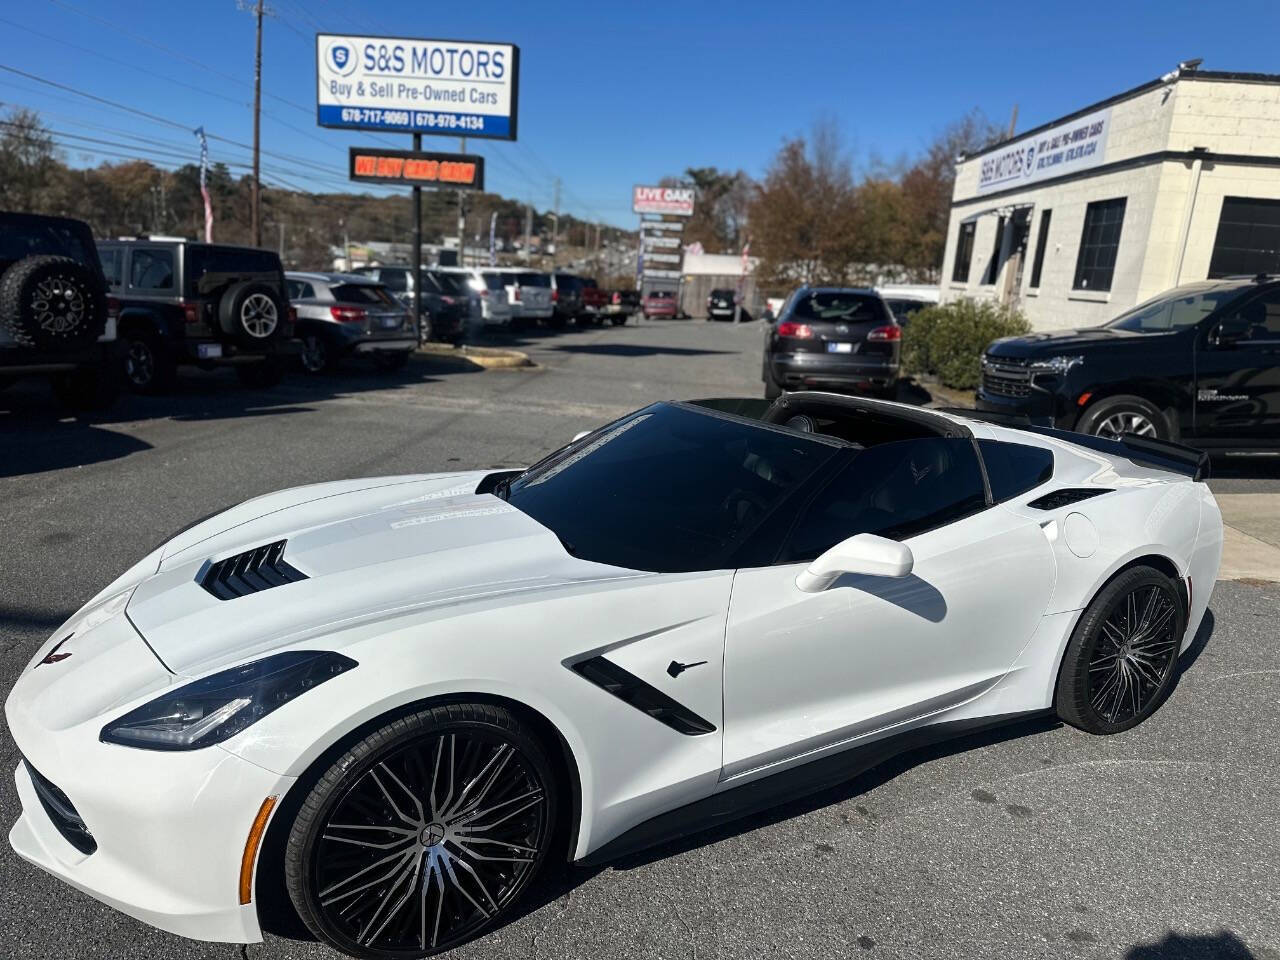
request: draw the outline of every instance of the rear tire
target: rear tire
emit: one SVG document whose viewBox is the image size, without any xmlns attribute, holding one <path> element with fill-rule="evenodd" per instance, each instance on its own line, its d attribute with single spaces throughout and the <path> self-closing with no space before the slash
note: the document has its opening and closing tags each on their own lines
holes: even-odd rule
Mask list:
<svg viewBox="0 0 1280 960">
<path fill-rule="evenodd" d="M 121 338 L 126 343 L 125 358 L 125 379 L 130 389 L 140 394 L 161 394 L 172 388 L 176 379 L 176 365 L 172 356 L 159 337 L 152 332 L 140 330 L 123 334 Z"/>
<path fill-rule="evenodd" d="M 449 704 L 427 709 L 387 723 L 351 747 L 323 773 L 302 803 L 289 834 L 284 859 L 285 886 L 300 918 L 317 937 L 336 949 L 360 958 L 421 957 L 444 951 L 481 935 L 506 916 L 545 864 L 554 843 L 559 790 L 551 764 L 541 743 L 506 708 L 485 704 Z M 454 782 L 467 784 L 455 793 Z M 362 891 L 361 883 L 377 878 Z"/>
<path fill-rule="evenodd" d="M 302 347 L 299 357 L 299 365 L 304 372 L 309 375 L 331 372 L 337 366 L 337 354 L 326 337 L 319 333 L 311 332 L 301 336 Z"/>
<path fill-rule="evenodd" d="M 1163 702 L 1171 688 L 1181 641 L 1186 628 L 1186 611 L 1179 588 L 1167 575 L 1149 566 L 1136 566 L 1122 572 L 1102 589 L 1085 610 L 1070 639 L 1060 667 L 1054 709 L 1063 721 L 1093 734 L 1106 735 L 1128 730 L 1147 719 Z"/>
<path fill-rule="evenodd" d="M 247 281 L 233 285 L 225 291 L 218 305 L 218 317 L 223 332 L 244 346 L 260 348 L 281 336 L 288 316 L 287 303 L 276 289 L 267 283 L 256 281 Z"/>
<path fill-rule="evenodd" d="M 1093 435 L 1108 439 L 1117 439 L 1125 433 L 1131 433 L 1155 439 L 1171 439 L 1172 432 L 1164 415 L 1155 405 L 1140 397 L 1129 395 L 1117 395 L 1096 402 L 1087 409 L 1077 425 L 1077 432 Z"/>
</svg>

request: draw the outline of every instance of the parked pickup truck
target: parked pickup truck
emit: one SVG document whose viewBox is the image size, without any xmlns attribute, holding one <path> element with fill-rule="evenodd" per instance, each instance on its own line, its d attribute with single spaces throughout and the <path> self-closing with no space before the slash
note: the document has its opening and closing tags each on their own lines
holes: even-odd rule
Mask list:
<svg viewBox="0 0 1280 960">
<path fill-rule="evenodd" d="M 609 295 L 608 302 L 604 310 L 604 315 L 608 317 L 615 326 L 625 324 L 630 316 L 639 311 L 640 307 L 640 300 L 638 291 L 631 289 L 627 290 L 615 290 Z"/>
<path fill-rule="evenodd" d="M 594 278 L 583 278 L 581 293 L 581 307 L 580 320 L 585 319 L 597 325 L 603 322 L 611 299 L 609 293 L 598 286 Z"/>
</svg>

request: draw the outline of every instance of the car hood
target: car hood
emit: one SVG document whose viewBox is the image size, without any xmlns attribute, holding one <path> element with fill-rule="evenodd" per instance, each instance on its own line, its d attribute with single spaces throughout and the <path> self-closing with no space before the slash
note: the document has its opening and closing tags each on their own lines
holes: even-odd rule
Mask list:
<svg viewBox="0 0 1280 960">
<path fill-rule="evenodd" d="M 1093 327 L 1040 332 L 1027 335 L 996 340 L 988 347 L 987 354 L 998 357 L 1021 358 L 1050 356 L 1078 350 L 1086 351 L 1095 347 L 1109 348 L 1126 345 L 1151 344 L 1151 336 L 1113 328 Z"/>
<path fill-rule="evenodd" d="M 315 641 L 317 648 L 334 649 L 341 644 L 329 636 L 346 628 L 434 608 L 493 602 L 587 582 L 646 574 L 573 558 L 551 531 L 497 497 L 473 492 L 483 473 L 344 482 L 286 491 L 243 504 L 185 532 L 164 549 L 158 570 L 137 583 L 126 610 L 129 620 L 168 669 L 186 677 L 286 646 Z M 198 582 L 212 563 L 284 539 L 283 559 L 306 578 L 225 601 L 217 598 Z"/>
</svg>

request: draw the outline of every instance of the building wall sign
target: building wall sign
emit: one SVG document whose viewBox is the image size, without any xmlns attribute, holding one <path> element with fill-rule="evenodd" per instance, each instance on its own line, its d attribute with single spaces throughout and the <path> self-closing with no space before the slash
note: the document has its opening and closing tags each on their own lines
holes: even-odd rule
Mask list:
<svg viewBox="0 0 1280 960">
<path fill-rule="evenodd" d="M 1002 147 L 981 159 L 977 190 L 979 194 L 999 189 L 1007 189 L 1087 169 L 1103 162 L 1111 123 L 1111 107 L 1060 123 Z"/>
</svg>

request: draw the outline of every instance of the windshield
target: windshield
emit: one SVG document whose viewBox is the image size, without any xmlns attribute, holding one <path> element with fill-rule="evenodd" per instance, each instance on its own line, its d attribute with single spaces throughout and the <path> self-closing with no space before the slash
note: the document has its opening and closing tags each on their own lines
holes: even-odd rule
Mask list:
<svg viewBox="0 0 1280 960">
<path fill-rule="evenodd" d="M 550 274 L 529 272 L 522 272 L 514 276 L 511 282 L 515 282 L 522 286 L 550 288 L 551 284 Z"/>
<path fill-rule="evenodd" d="M 457 275 L 433 272 L 425 273 L 427 279 L 434 287 L 437 292 L 447 295 L 465 296 L 467 292 L 466 286 L 462 278 Z"/>
<path fill-rule="evenodd" d="M 878 296 L 846 291 L 811 292 L 796 301 L 790 318 L 801 320 L 835 321 L 856 323 L 865 322 L 884 322 L 890 319 L 884 304 Z"/>
<path fill-rule="evenodd" d="M 1195 325 L 1227 301 L 1239 295 L 1239 288 L 1199 285 L 1181 288 L 1168 292 L 1139 305 L 1106 324 L 1108 328 L 1140 333 L 1161 333 L 1185 329 Z"/>
<path fill-rule="evenodd" d="M 504 495 L 510 503 L 555 533 L 573 556 L 628 568 L 665 573 L 729 567 L 735 550 L 778 505 L 842 449 L 842 444 L 683 406 L 658 403 L 603 428 L 531 468 L 513 482 Z"/>
</svg>

